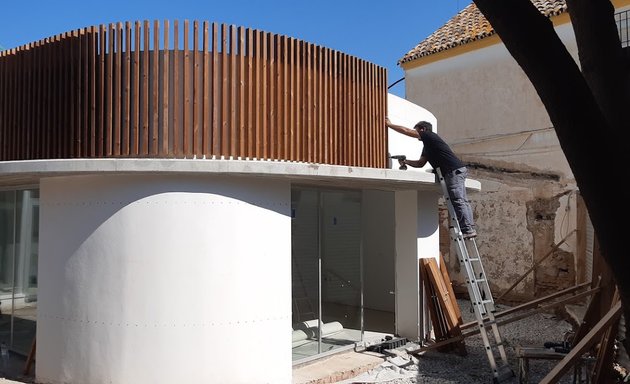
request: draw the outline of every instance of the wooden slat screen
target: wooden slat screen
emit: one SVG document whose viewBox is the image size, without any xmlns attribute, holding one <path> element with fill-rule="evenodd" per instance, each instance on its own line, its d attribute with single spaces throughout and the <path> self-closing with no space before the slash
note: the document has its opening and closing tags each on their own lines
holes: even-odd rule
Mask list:
<svg viewBox="0 0 630 384">
<path fill-rule="evenodd" d="M 386 164 L 386 69 L 352 56 L 292 38 L 246 28 L 206 22 L 150 21 L 145 20 L 96 26 L 68 32 L 14 49 L 0 52 L 0 161 L 69 158 L 217 158 L 266 159 L 384 168 Z"/>
</svg>

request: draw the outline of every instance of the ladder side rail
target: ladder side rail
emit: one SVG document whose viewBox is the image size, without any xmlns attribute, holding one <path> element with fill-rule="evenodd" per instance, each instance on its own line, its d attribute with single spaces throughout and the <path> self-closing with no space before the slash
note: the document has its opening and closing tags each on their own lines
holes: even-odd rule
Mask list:
<svg viewBox="0 0 630 384">
<path fill-rule="evenodd" d="M 479 289 L 485 291 L 486 297 L 484 300 L 484 304 L 488 304 L 489 308 L 486 308 L 491 312 L 495 312 L 495 304 L 493 296 L 490 289 L 489 280 L 482 262 L 481 255 L 480 255 L 476 244 L 476 240 L 473 238 L 468 241 L 472 244 L 473 256 L 471 260 L 475 258 L 476 262 L 471 261 L 473 264 L 471 268 L 475 274 L 475 278 L 478 284 L 483 286 Z M 476 269 L 474 264 L 477 265 Z M 482 297 L 483 300 L 483 294 Z"/>
<path fill-rule="evenodd" d="M 494 302 L 485 270 L 474 238 L 468 239 L 472 249 L 472 258 L 458 222 L 445 181 L 440 169 L 436 167 L 435 172 L 440 183 L 449 213 L 451 238 L 455 243 L 460 264 L 464 266 L 467 277 L 466 283 L 476 319 L 493 374 L 495 384 L 501 376 L 496 360 L 500 357 L 503 364 L 502 369 L 508 367 L 513 377 L 513 372 L 509 366 L 505 350 L 497 324 L 492 313 L 495 311 Z M 492 328 L 492 335 L 495 343 L 491 343 L 488 331 L 488 327 Z M 495 356 L 494 346 L 498 351 L 500 356 Z M 483 291 L 488 298 L 484 300 L 484 295 Z"/>
</svg>

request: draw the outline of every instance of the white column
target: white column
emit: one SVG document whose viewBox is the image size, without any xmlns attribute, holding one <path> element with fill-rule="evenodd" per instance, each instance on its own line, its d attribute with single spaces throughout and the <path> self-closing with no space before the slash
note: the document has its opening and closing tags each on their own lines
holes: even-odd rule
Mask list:
<svg viewBox="0 0 630 384">
<path fill-rule="evenodd" d="M 398 334 L 411 340 L 417 340 L 420 334 L 420 325 L 418 251 L 418 229 L 417 208 L 418 198 L 416 190 L 395 192 L 395 245 L 396 249 L 395 260 L 396 284 L 396 329 Z"/>
</svg>

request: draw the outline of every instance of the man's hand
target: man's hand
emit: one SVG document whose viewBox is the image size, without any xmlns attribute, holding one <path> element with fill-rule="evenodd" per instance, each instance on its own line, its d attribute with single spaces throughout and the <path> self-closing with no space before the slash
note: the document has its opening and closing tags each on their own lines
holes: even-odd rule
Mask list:
<svg viewBox="0 0 630 384">
<path fill-rule="evenodd" d="M 391 122 L 388 117 L 385 117 L 385 123 L 386 127 L 390 127 L 391 126 Z"/>
</svg>

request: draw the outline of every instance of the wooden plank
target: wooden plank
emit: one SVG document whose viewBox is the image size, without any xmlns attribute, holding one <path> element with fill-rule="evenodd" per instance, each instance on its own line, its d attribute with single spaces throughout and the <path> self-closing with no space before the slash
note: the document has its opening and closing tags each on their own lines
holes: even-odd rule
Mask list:
<svg viewBox="0 0 630 384">
<path fill-rule="evenodd" d="M 118 22 L 115 26 L 114 34 L 115 38 L 114 59 L 114 82 L 113 87 L 114 95 L 113 104 L 114 112 L 113 135 L 113 145 L 112 152 L 114 156 L 121 156 L 121 117 L 122 95 L 121 89 L 122 79 L 122 41 L 123 43 L 122 23 Z"/>
<path fill-rule="evenodd" d="M 36 338 L 34 337 L 32 341 L 30 349 L 26 360 L 25 365 L 23 372 L 24 375 L 30 375 L 31 368 L 33 365 L 35 361 L 36 347 Z"/>
<path fill-rule="evenodd" d="M 448 269 L 445 263 L 443 256 L 440 251 L 439 256 L 439 270 L 441 274 L 448 296 L 452 301 L 454 305 L 453 306 L 454 315 L 457 319 L 457 323 L 461 326 L 463 323 L 461 311 L 457 303 L 456 296 L 453 289 L 452 285 L 452 281 L 448 272 Z"/>
<path fill-rule="evenodd" d="M 219 68 L 218 41 L 218 26 L 216 23 L 212 23 L 212 141 L 212 155 L 216 156 L 220 155 L 221 147 L 221 134 L 219 118 L 220 104 L 220 95 Z"/>
<path fill-rule="evenodd" d="M 183 40 L 183 53 L 184 57 L 183 72 L 183 98 L 184 102 L 183 113 L 183 154 L 187 157 L 191 157 L 192 153 L 190 142 L 191 131 L 190 120 L 190 83 L 189 85 L 190 71 L 189 67 L 190 63 L 188 42 L 189 36 L 189 21 L 184 19 Z"/>
<path fill-rule="evenodd" d="M 86 35 L 86 70 L 87 74 L 86 85 L 86 94 L 87 92 L 86 103 L 85 137 L 84 154 L 85 157 L 96 157 L 96 147 L 94 141 L 96 134 L 96 117 L 95 115 L 96 105 L 96 33 L 95 26 L 88 27 Z M 45 115 L 44 110 L 41 116 Z"/>
<path fill-rule="evenodd" d="M 212 152 L 211 147 L 211 127 L 210 123 L 211 113 L 210 101 L 211 89 L 209 50 L 210 43 L 209 38 L 209 25 L 208 21 L 203 21 L 203 65 L 202 88 L 203 99 L 202 101 L 203 105 L 202 110 L 202 153 L 209 156 Z"/>
<path fill-rule="evenodd" d="M 238 141 L 239 136 L 238 135 L 237 123 L 236 119 L 237 115 L 237 65 L 236 61 L 237 57 L 237 37 L 236 28 L 233 24 L 229 29 L 229 39 L 230 43 L 229 60 L 229 69 L 230 67 L 229 76 L 230 92 L 229 103 L 229 118 L 230 146 L 228 156 L 235 157 L 237 153 Z"/>
<path fill-rule="evenodd" d="M 149 93 L 149 51 L 150 47 L 149 26 L 149 21 L 145 19 L 143 27 L 143 32 L 144 40 L 143 38 L 142 63 L 142 125 L 140 138 L 141 142 L 139 150 L 141 155 L 149 155 L 149 102 L 150 98 Z"/>
<path fill-rule="evenodd" d="M 173 99 L 172 107 L 173 105 L 173 135 L 172 139 L 173 145 L 173 152 L 176 157 L 181 154 L 181 138 L 180 115 L 180 101 L 179 92 L 180 88 L 179 73 L 179 29 L 178 20 L 174 20 L 173 32 L 174 36 L 173 41 Z"/>
<path fill-rule="evenodd" d="M 110 22 L 109 26 L 107 40 L 108 42 L 106 66 L 107 70 L 106 76 L 105 93 L 106 98 L 105 111 L 106 121 L 105 130 L 105 156 L 110 157 L 114 154 L 114 128 L 114 80 L 115 65 L 114 54 L 116 47 L 116 25 Z"/>
<path fill-rule="evenodd" d="M 33 114 L 31 110 L 33 103 L 31 100 L 33 93 L 31 89 L 32 85 L 32 43 L 28 43 L 23 51 L 21 55 L 22 63 L 20 67 L 23 74 L 23 79 L 21 92 L 23 101 L 21 106 L 22 110 L 22 115 L 18 135 L 22 141 L 18 147 L 20 158 L 30 159 L 31 142 L 33 134 L 31 121 Z M 70 45 L 70 92 L 74 91 L 73 82 L 74 63 L 72 55 L 73 45 Z M 70 146 L 70 150 L 74 150 L 74 143 L 71 135 Z M 74 125 L 71 125 L 70 134 L 73 134 Z M 70 104 L 70 111 L 73 112 L 74 105 Z M 73 123 L 73 113 L 70 116 L 70 122 Z"/>
<path fill-rule="evenodd" d="M 321 67 L 320 58 L 320 47 L 314 45 L 312 54 L 313 56 L 313 130 L 313 136 L 314 140 L 313 145 L 313 162 L 321 162 L 321 155 L 322 141 L 320 125 L 321 121 L 320 118 L 321 102 L 320 98 L 321 94 L 320 85 L 320 65 Z"/>
<path fill-rule="evenodd" d="M 580 325 L 574 337 L 574 344 L 588 333 L 597 321 L 599 321 L 610 308 L 614 304 L 613 300 L 616 290 L 616 286 L 614 282 L 612 272 L 604 260 L 600 252 L 597 236 L 595 236 L 593 248 L 593 278 L 597 277 L 593 285 L 601 289 L 591 300 Z"/>
<path fill-rule="evenodd" d="M 169 83 L 170 81 L 169 77 L 170 73 L 169 60 L 170 53 L 169 48 L 169 40 L 170 26 L 168 20 L 163 20 L 163 59 L 162 80 L 162 109 L 161 107 L 162 115 L 161 142 L 160 155 L 165 156 L 170 155 L 169 144 L 170 125 L 169 122 L 170 115 L 169 96 Z"/>
<path fill-rule="evenodd" d="M 255 66 L 254 71 L 254 82 L 255 90 L 253 102 L 254 132 L 254 138 L 253 142 L 254 146 L 254 151 L 251 155 L 259 160 L 262 154 L 260 145 L 262 141 L 261 130 L 261 110 L 260 106 L 261 94 L 261 83 L 262 51 L 261 47 L 262 31 L 255 31 L 255 42 L 254 46 L 255 58 L 254 62 Z"/>
<path fill-rule="evenodd" d="M 460 324 L 457 314 L 460 310 L 454 310 L 457 306 L 456 297 L 448 295 L 450 294 L 445 282 L 442 278 L 442 274 L 439 269 L 437 262 L 434 258 L 425 258 L 421 260 L 427 269 L 429 279 L 435 289 L 439 303 L 445 314 L 449 330 L 459 326 Z"/>
<path fill-rule="evenodd" d="M 7 51 L 0 51 L 0 75 L 0 111 L 3 111 L 0 114 L 0 142 L 4 143 L 0 147 L 0 161 L 8 160 L 8 155 L 7 151 L 8 147 L 7 139 L 9 108 L 8 109 L 9 97 L 9 64 L 11 58 L 7 56 Z"/>
<path fill-rule="evenodd" d="M 548 384 L 555 383 L 580 359 L 582 355 L 598 341 L 600 336 L 611 327 L 614 323 L 618 321 L 622 312 L 621 302 L 617 302 L 610 310 L 588 333 L 580 342 L 573 346 L 571 350 L 540 382 L 540 384 Z"/>
<path fill-rule="evenodd" d="M 289 38 L 289 63 L 288 61 L 289 71 L 288 75 L 289 79 L 289 100 L 288 109 L 289 113 L 288 128 L 287 126 L 288 135 L 287 142 L 290 160 L 296 160 L 296 128 L 297 114 L 296 91 L 295 93 L 296 85 L 296 40 L 293 38 Z"/>
<path fill-rule="evenodd" d="M 445 322 L 439 304 L 435 287 L 431 281 L 429 267 L 420 260 L 420 271 L 425 289 L 425 293 L 428 299 L 428 308 L 433 328 L 434 336 L 436 341 L 442 341 L 448 338 Z"/>
<path fill-rule="evenodd" d="M 243 27 L 239 27 L 238 32 L 238 39 L 239 43 L 238 50 L 238 82 L 239 86 L 238 95 L 238 114 L 238 143 L 239 143 L 237 156 L 244 157 L 246 152 L 246 119 L 245 115 L 246 111 L 245 94 L 246 70 L 245 57 L 246 53 L 245 48 L 245 30 Z"/>
<path fill-rule="evenodd" d="M 305 97 L 306 105 L 306 137 L 305 160 L 312 163 L 314 159 L 313 148 L 315 138 L 313 126 L 313 81 L 312 83 L 313 75 L 313 59 L 312 44 L 308 43 L 306 45 L 305 64 L 306 70 L 305 85 L 306 93 Z"/>
<path fill-rule="evenodd" d="M 619 326 L 619 318 L 606 330 L 602 336 L 597 348 L 597 356 L 595 366 L 592 371 L 591 380 L 592 383 L 605 383 L 614 381 L 610 375 L 611 371 L 609 367 L 612 367 L 614 350 L 613 349 Z M 618 291 L 616 290 L 612 302 L 616 304 L 619 300 Z"/>
<path fill-rule="evenodd" d="M 131 135 L 132 145 L 131 143 L 130 154 L 135 155 L 139 154 L 140 148 L 140 118 L 141 114 L 140 107 L 140 61 L 141 29 L 141 25 L 139 21 L 134 22 L 134 45 L 133 68 L 133 111 L 134 109 Z"/>
<path fill-rule="evenodd" d="M 150 134 L 151 138 L 150 149 L 150 154 L 154 156 L 158 154 L 159 148 L 159 143 L 158 139 L 159 135 L 159 51 L 160 47 L 159 40 L 159 21 L 154 19 L 153 28 L 152 64 L 151 85 L 151 111 L 152 119 L 150 127 Z"/>
<path fill-rule="evenodd" d="M 96 101 L 97 93 L 96 89 L 97 87 L 97 45 L 98 39 L 96 27 L 92 26 L 89 29 L 88 61 L 89 85 L 89 102 L 90 106 L 89 121 L 89 146 L 87 154 L 90 157 L 96 157 L 96 132 L 97 118 L 96 113 L 97 99 Z"/>
<path fill-rule="evenodd" d="M 592 289 L 587 291 L 553 303 L 542 306 L 525 313 L 518 315 L 516 315 L 506 319 L 497 321 L 497 325 L 500 326 L 508 324 L 512 322 L 520 320 L 524 318 L 529 317 L 537 313 L 544 312 L 552 308 L 572 302 L 574 302 L 578 300 L 588 296 L 596 292 L 599 289 Z M 473 330 L 465 332 L 464 335 L 466 337 L 479 333 L 479 329 L 473 329 Z M 463 329 L 469 328 L 471 323 L 468 323 L 459 328 Z"/>
<path fill-rule="evenodd" d="M 198 85 L 199 79 L 200 62 L 199 53 L 199 27 L 198 22 L 196 19 L 193 23 L 193 56 L 192 54 L 193 65 L 192 84 L 193 88 L 192 105 L 192 142 L 191 144 L 193 153 L 197 156 L 201 158 L 202 148 L 200 135 L 201 133 L 200 129 L 199 113 L 200 109 L 199 104 L 199 89 Z"/>
<path fill-rule="evenodd" d="M 338 72 L 339 70 L 339 62 L 340 52 L 334 52 L 332 67 L 334 76 L 333 81 L 333 91 L 332 89 L 333 99 L 332 134 L 331 145 L 331 149 L 333 153 L 332 164 L 340 164 L 339 138 L 340 134 L 339 122 L 340 114 L 340 107 L 339 103 L 340 97 L 340 85 Z"/>
<path fill-rule="evenodd" d="M 124 81 L 124 89 L 123 106 L 122 108 L 123 112 L 122 145 L 121 154 L 125 156 L 130 156 L 130 141 L 131 111 L 131 64 L 132 42 L 131 26 L 130 22 L 125 22 L 125 40 L 123 56 L 124 71 L 123 75 Z"/>
<path fill-rule="evenodd" d="M 255 138 L 255 134 L 254 130 L 255 126 L 254 105 L 254 73 L 255 71 L 253 58 L 254 56 L 254 49 L 255 43 L 253 30 L 248 28 L 247 31 L 247 91 L 246 103 L 247 109 L 246 115 L 247 127 L 247 149 L 245 155 L 248 158 L 253 157 L 255 152 L 254 146 Z"/>
<path fill-rule="evenodd" d="M 261 127 L 260 136 L 261 140 L 258 146 L 260 150 L 258 158 L 269 158 L 268 149 L 268 136 L 267 113 L 268 113 L 267 106 L 268 78 L 267 80 L 268 60 L 268 44 L 269 34 L 261 32 L 260 34 L 261 38 L 261 44 L 259 48 L 262 53 L 260 67 L 261 65 L 261 87 L 259 108 L 260 121 Z"/>
<path fill-rule="evenodd" d="M 495 320 L 500 318 L 516 312 L 532 308 L 550 300 L 563 296 L 567 294 L 573 293 L 579 290 L 590 286 L 590 282 L 586 282 L 548 295 L 522 304 L 494 314 Z M 477 325 L 476 321 L 471 321 L 473 322 L 466 323 L 461 326 L 462 330 L 463 329 L 469 328 Z"/>
<path fill-rule="evenodd" d="M 288 155 L 288 136 L 287 132 L 288 116 L 288 91 L 289 93 L 288 84 L 288 39 L 285 35 L 280 38 L 280 44 L 282 51 L 280 55 L 282 62 L 278 64 L 280 69 L 279 71 L 280 85 L 278 89 L 279 110 L 278 125 L 277 129 L 278 135 L 278 144 L 279 148 L 278 157 L 282 159 L 287 159 Z"/>
<path fill-rule="evenodd" d="M 275 134 L 275 123 L 277 111 L 276 110 L 276 101 L 275 97 L 276 83 L 275 72 L 276 64 L 275 60 L 276 50 L 276 34 L 266 34 L 269 41 L 269 56 L 267 62 L 267 70 L 266 74 L 269 79 L 265 94 L 268 98 L 268 108 L 265 113 L 265 123 L 268 128 L 266 137 L 267 141 L 266 148 L 266 158 L 276 158 L 276 150 L 277 146 Z"/>
<path fill-rule="evenodd" d="M 228 57 L 227 48 L 228 44 L 227 39 L 227 24 L 221 24 L 221 96 L 220 100 L 221 110 L 221 126 L 220 128 L 221 142 L 219 155 L 223 156 L 227 155 L 229 151 L 229 133 L 228 128 L 229 120 L 229 83 L 228 78 L 229 74 L 228 69 Z"/>
<path fill-rule="evenodd" d="M 0 142 L 4 143 L 0 147 L 0 161 L 4 161 L 8 159 L 7 152 L 7 141 L 8 119 L 9 112 L 8 109 L 8 103 L 9 93 L 8 89 L 9 75 L 9 65 L 8 65 L 10 58 L 6 56 L 7 52 L 5 51 L 0 51 L 0 118 Z"/>
<path fill-rule="evenodd" d="M 295 139 L 293 143 L 295 156 L 294 155 L 294 160 L 300 161 L 304 160 L 302 147 L 303 137 L 303 117 L 302 90 L 301 86 L 303 83 L 303 62 L 302 57 L 303 53 L 302 49 L 303 45 L 303 41 L 299 40 L 296 43 L 295 87 L 296 95 L 294 107 L 295 113 L 295 120 L 294 125 Z"/>
<path fill-rule="evenodd" d="M 44 121 L 45 103 L 44 99 L 45 91 L 45 74 L 44 51 L 43 40 L 40 40 L 36 45 L 36 79 L 37 79 L 35 92 L 37 93 L 36 110 L 36 126 L 37 138 L 34 150 L 36 160 L 43 158 L 42 153 L 43 143 Z M 87 70 L 87 35 L 84 34 L 84 40 L 82 40 L 82 52 L 84 52 L 83 59 L 83 71 L 82 69 L 83 80 L 87 84 L 88 75 Z M 85 108 L 84 119 L 82 123 L 86 123 L 82 127 L 83 129 L 87 129 L 87 108 Z M 87 100 L 87 90 L 83 92 L 83 97 Z"/>
<path fill-rule="evenodd" d="M 323 133 L 323 150 L 324 156 L 322 160 L 324 163 L 329 164 L 331 160 L 331 155 L 330 140 L 331 134 L 330 130 L 331 126 L 330 121 L 330 113 L 331 109 L 330 100 L 330 49 L 324 49 L 323 52 L 323 71 L 322 71 L 324 80 L 323 85 L 323 105 L 322 103 L 323 117 L 322 129 Z"/>
</svg>

